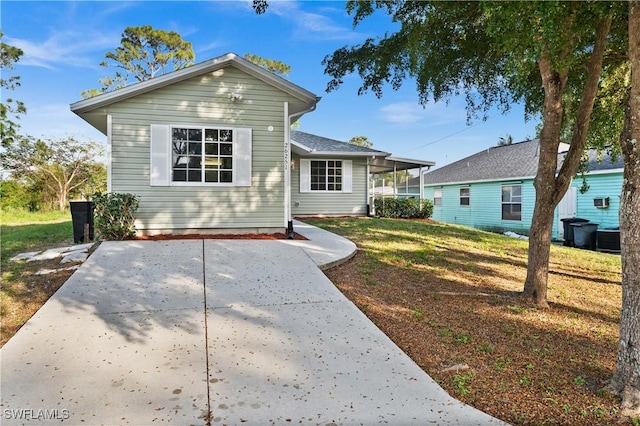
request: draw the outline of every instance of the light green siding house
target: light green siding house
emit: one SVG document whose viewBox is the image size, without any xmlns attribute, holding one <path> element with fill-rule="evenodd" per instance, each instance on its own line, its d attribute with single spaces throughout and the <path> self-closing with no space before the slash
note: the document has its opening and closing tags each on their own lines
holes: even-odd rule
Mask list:
<svg viewBox="0 0 640 426">
<path fill-rule="evenodd" d="M 136 226 L 143 233 L 190 233 L 216 229 L 228 232 L 280 232 L 287 227 L 288 220 L 286 183 L 287 176 L 289 125 L 305 113 L 314 110 L 319 97 L 231 53 L 193 66 L 72 104 L 70 109 L 107 136 L 108 156 L 108 191 L 134 193 L 141 198 Z"/>
<path fill-rule="evenodd" d="M 367 167 L 371 158 L 388 154 L 366 149 L 356 152 L 349 148 L 346 152 L 336 151 L 317 156 L 315 150 L 301 143 L 290 142 L 290 125 L 307 112 L 313 111 L 320 97 L 234 54 L 230 53 L 193 66 L 72 104 L 71 110 L 107 136 L 108 160 L 108 191 L 135 194 L 140 200 L 136 225 L 141 234 L 223 232 L 273 232 L 292 231 L 292 214 L 364 214 L 367 206 Z"/>
<path fill-rule="evenodd" d="M 493 147 L 451 164 L 424 174 L 424 198 L 434 200 L 433 220 L 458 224 L 496 232 L 512 232 L 527 235 L 531 225 L 535 200 L 534 178 L 537 172 L 539 142 L 538 139 L 509 145 Z M 618 226 L 619 198 L 622 186 L 622 159 L 612 163 L 609 157 L 598 163 L 595 152 L 589 152 L 589 172 L 586 177 L 589 188 L 586 192 L 581 192 L 582 180 L 577 178 L 572 183 L 571 187 L 556 209 L 552 237 L 557 240 L 564 240 L 564 224 L 562 220 L 577 217 L 599 224 L 599 229 Z M 410 184 L 416 194 L 418 189 L 417 179 Z M 564 155 L 561 151 L 559 157 L 560 164 Z"/>
</svg>

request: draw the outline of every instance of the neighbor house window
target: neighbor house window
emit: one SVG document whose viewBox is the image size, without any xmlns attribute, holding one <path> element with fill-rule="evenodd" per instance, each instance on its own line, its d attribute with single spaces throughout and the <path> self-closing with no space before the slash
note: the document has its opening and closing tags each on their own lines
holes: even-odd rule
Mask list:
<svg viewBox="0 0 640 426">
<path fill-rule="evenodd" d="M 233 179 L 234 131 L 228 128 L 180 127 L 174 127 L 171 131 L 172 161 L 172 182 L 226 183 L 231 183 Z"/>
<path fill-rule="evenodd" d="M 470 188 L 466 187 L 468 188 L 460 188 L 460 205 L 463 206 L 469 206 L 470 204 Z"/>
<path fill-rule="evenodd" d="M 342 161 L 338 160 L 311 160 L 310 189 L 313 191 L 342 191 L 343 178 L 342 165 Z"/>
<path fill-rule="evenodd" d="M 522 199 L 522 192 L 521 185 L 506 185 L 502 187 L 502 220 L 508 220 L 521 221 Z"/>
<path fill-rule="evenodd" d="M 435 189 L 434 192 L 433 200 L 434 206 L 441 206 L 442 204 L 442 189 Z"/>
</svg>

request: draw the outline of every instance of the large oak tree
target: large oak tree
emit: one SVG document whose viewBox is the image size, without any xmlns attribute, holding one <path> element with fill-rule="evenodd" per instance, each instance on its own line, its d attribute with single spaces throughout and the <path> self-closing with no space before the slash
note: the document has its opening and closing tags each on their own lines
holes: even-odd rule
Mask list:
<svg viewBox="0 0 640 426">
<path fill-rule="evenodd" d="M 354 17 L 354 26 L 375 13 L 387 13 L 399 27 L 397 31 L 355 46 L 341 48 L 324 59 L 325 72 L 332 77 L 327 90 L 337 90 L 346 75 L 357 73 L 363 81 L 358 93 L 371 91 L 380 96 L 388 85 L 397 90 L 407 79 L 415 80 L 420 103 L 446 100 L 456 95 L 465 94 L 469 119 L 484 118 L 493 106 L 506 112 L 514 102 L 523 102 L 527 116 L 541 115 L 543 122 L 540 138 L 539 168 L 535 180 L 536 200 L 530 235 L 529 261 L 523 295 L 542 307 L 547 307 L 547 283 L 551 235 L 555 208 L 564 195 L 578 167 L 585 145 L 591 114 L 598 90 L 601 73 L 607 56 L 620 59 L 621 55 L 609 50 L 621 47 L 620 43 L 606 44 L 610 39 L 620 39 L 627 12 L 623 4 L 574 2 L 420 2 L 394 0 L 377 2 L 361 1 L 347 1 L 347 9 Z M 560 165 L 558 157 L 558 147 L 564 135 L 571 147 Z M 567 132 L 567 122 L 574 124 Z"/>
<path fill-rule="evenodd" d="M 358 71 L 363 83 L 358 93 L 372 89 L 379 97 L 385 84 L 397 89 L 408 76 L 416 80 L 420 102 L 424 104 L 431 96 L 436 101 L 464 92 L 471 117 L 496 105 L 507 111 L 511 101 L 524 101 L 527 114 L 541 113 L 543 121 L 540 143 L 539 171 L 535 179 L 536 203 L 529 249 L 529 265 L 523 295 L 533 299 L 539 306 L 547 306 L 546 298 L 550 237 L 553 210 L 562 197 L 579 165 L 600 83 L 615 82 L 602 104 L 608 106 L 596 116 L 597 135 L 611 135 L 606 126 L 616 129 L 620 103 L 615 101 L 626 65 L 630 71 L 628 98 L 620 146 L 624 159 L 624 174 L 620 211 L 623 297 L 618 360 L 611 387 L 622 395 L 622 416 L 640 416 L 640 247 L 637 243 L 640 239 L 640 51 L 640 4 L 638 0 L 612 3 L 604 2 L 493 2 L 471 3 L 417 2 L 398 0 L 371 1 L 347 1 L 347 10 L 354 15 L 354 26 L 377 9 L 383 9 L 401 29 L 377 40 L 370 39 L 361 45 L 339 49 L 325 59 L 326 72 L 333 77 L 327 89 L 332 90 L 341 85 L 343 76 Z M 558 171 L 558 147 L 562 136 L 572 144 Z M 256 13 L 264 13 L 269 4 L 266 0 L 253 0 Z M 612 121 L 602 121 L 608 111 Z M 605 145 L 609 142 L 598 141 L 595 145 Z"/>
</svg>

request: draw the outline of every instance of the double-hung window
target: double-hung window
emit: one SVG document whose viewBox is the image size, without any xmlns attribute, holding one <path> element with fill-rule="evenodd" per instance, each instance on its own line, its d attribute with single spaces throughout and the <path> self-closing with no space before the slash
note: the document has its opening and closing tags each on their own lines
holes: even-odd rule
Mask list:
<svg viewBox="0 0 640 426">
<path fill-rule="evenodd" d="M 172 132 L 172 182 L 181 182 L 222 183 L 231 183 L 233 179 L 233 151 L 234 133 L 232 129 L 220 128 L 199 128 L 173 127 Z"/>
<path fill-rule="evenodd" d="M 460 206 L 469 206 L 470 204 L 470 188 L 468 187 L 462 187 L 464 188 L 460 188 Z"/>
<path fill-rule="evenodd" d="M 504 185 L 502 188 L 502 220 L 506 220 L 521 221 L 522 197 L 522 192 L 521 185 Z"/>
<path fill-rule="evenodd" d="M 331 193 L 335 192 L 352 193 L 352 160 L 328 159 L 300 159 L 300 193 L 317 192 Z"/>
<path fill-rule="evenodd" d="M 311 172 L 310 176 L 311 180 L 311 191 L 342 191 L 342 161 L 338 160 L 313 160 L 310 162 Z"/>
<path fill-rule="evenodd" d="M 434 206 L 442 206 L 442 189 L 435 189 L 434 191 L 433 202 Z"/>
</svg>

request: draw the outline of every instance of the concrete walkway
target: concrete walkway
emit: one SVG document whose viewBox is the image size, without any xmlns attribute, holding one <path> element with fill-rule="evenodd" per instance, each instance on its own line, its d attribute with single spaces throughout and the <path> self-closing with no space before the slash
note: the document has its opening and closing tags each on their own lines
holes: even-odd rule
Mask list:
<svg viewBox="0 0 640 426">
<path fill-rule="evenodd" d="M 334 287 L 316 266 L 331 265 L 355 253 L 353 243 L 308 225 L 297 223 L 296 231 L 309 237 L 310 241 L 197 240 L 105 242 L 13 338 L 0 351 L 2 424 L 182 424 L 324 424 L 444 424 L 467 425 L 503 424 L 497 420 L 450 397 Z"/>
</svg>

